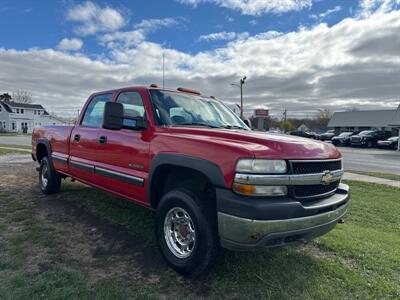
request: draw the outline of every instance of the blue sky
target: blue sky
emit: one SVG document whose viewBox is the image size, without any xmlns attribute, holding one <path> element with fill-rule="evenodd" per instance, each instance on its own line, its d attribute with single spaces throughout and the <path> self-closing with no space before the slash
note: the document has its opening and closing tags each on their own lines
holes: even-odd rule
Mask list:
<svg viewBox="0 0 400 300">
<path fill-rule="evenodd" d="M 278 115 L 286 108 L 291 116 L 300 115 L 313 116 L 319 107 L 333 110 L 387 108 L 395 107 L 399 100 L 400 64 L 398 54 L 400 50 L 400 0 L 212 0 L 130 1 L 125 0 L 93 1 L 70 0 L 56 1 L 0 0 L 0 92 L 10 92 L 21 89 L 31 92 L 35 101 L 60 114 L 71 114 L 79 108 L 91 92 L 123 86 L 162 82 L 161 57 L 166 57 L 167 87 L 188 86 L 216 96 L 232 104 L 238 103 L 239 92 L 229 84 L 244 76 L 248 78 L 245 88 L 246 113 L 250 114 L 255 107 L 270 108 L 272 113 Z"/>
<path fill-rule="evenodd" d="M 296 30 L 302 26 L 311 26 L 321 21 L 331 25 L 336 23 L 343 19 L 356 13 L 359 3 L 355 0 L 339 0 L 317 1 L 311 6 L 299 11 L 288 11 L 277 14 L 273 13 L 267 13 L 259 15 L 243 15 L 240 11 L 222 7 L 211 3 L 201 3 L 195 7 L 174 1 L 147 1 L 140 0 L 136 1 L 94 1 L 100 7 L 112 7 L 120 12 L 127 20 L 126 25 L 121 28 L 128 30 L 143 20 L 169 18 L 178 19 L 179 23 L 165 28 L 161 28 L 148 36 L 148 40 L 189 53 L 195 53 L 223 46 L 226 40 L 215 40 L 211 41 L 199 40 L 200 36 L 218 32 L 232 32 L 241 33 L 246 32 L 252 35 L 267 31 L 290 32 Z M 73 32 L 77 22 L 67 20 L 68 10 L 82 1 L 61 1 L 1 0 L 0 34 L 2 46 L 13 48 L 20 50 L 36 47 L 45 48 L 54 48 L 64 37 L 79 38 L 85 41 L 81 51 L 88 55 L 104 53 L 103 47 L 97 43 L 93 36 L 82 36 Z M 331 10 L 331 13 L 323 17 L 315 17 Z"/>
</svg>

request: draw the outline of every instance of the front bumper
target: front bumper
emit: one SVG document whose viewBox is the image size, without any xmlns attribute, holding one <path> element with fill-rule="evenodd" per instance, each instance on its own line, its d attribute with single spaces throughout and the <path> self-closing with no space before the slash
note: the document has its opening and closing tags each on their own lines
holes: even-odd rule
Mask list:
<svg viewBox="0 0 400 300">
<path fill-rule="evenodd" d="M 352 146 L 365 146 L 367 142 L 366 140 L 361 140 L 359 141 L 352 141 L 350 142 Z"/>
<path fill-rule="evenodd" d="M 389 142 L 378 142 L 377 145 L 380 148 L 395 148 L 396 150 L 397 146 L 397 143 Z"/>
<path fill-rule="evenodd" d="M 266 247 L 271 247 L 282 246 L 296 243 L 323 235 L 333 229 L 337 223 L 346 213 L 348 207 L 350 196 L 348 185 L 340 184 L 337 193 L 327 198 L 311 202 L 306 205 L 294 200 L 285 199 L 281 199 L 277 201 L 271 200 L 264 200 L 265 204 L 253 211 L 256 218 L 252 217 L 243 205 L 241 213 L 238 204 L 239 199 L 234 199 L 235 204 L 226 206 L 225 207 L 227 211 L 223 211 L 224 205 L 229 201 L 226 197 L 222 199 L 218 199 L 217 206 L 219 206 L 218 217 L 218 225 L 221 244 L 224 248 L 235 250 L 253 250 Z M 264 219 L 266 215 L 269 219 Z"/>
</svg>

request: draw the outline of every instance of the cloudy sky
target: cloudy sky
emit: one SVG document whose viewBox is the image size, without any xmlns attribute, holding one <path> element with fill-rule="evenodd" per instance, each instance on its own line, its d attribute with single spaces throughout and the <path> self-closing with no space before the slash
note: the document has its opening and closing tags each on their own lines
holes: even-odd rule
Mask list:
<svg viewBox="0 0 400 300">
<path fill-rule="evenodd" d="M 327 108 L 333 111 L 352 109 L 383 109 L 396 107 L 400 101 L 400 0 L 184 0 L 130 1 L 126 0 L 90 1 L 68 0 L 60 1 L 0 0 L 0 93 L 23 89 L 32 93 L 35 101 L 60 115 L 73 116 L 91 92 L 132 85 L 147 85 L 151 83 L 162 84 L 162 56 L 165 56 L 165 87 L 174 88 L 181 86 L 190 87 L 232 103 L 239 102 L 239 88 L 229 85 L 244 76 L 248 77 L 245 87 L 245 101 L 247 114 L 254 108 L 269 108 L 272 114 L 281 115 L 284 108 L 288 108 L 289 116 L 303 115 L 312 116 L 318 108 Z"/>
</svg>

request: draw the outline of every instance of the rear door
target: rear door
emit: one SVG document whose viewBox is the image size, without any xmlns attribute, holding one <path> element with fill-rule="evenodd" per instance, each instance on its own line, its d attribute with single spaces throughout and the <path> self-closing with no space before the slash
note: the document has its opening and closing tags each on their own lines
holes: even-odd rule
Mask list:
<svg viewBox="0 0 400 300">
<path fill-rule="evenodd" d="M 94 172 L 94 167 L 96 159 L 98 159 L 98 141 L 99 131 L 102 125 L 105 103 L 111 101 L 112 93 L 107 93 L 105 94 L 99 94 L 92 97 L 89 101 L 85 109 L 84 115 L 81 118 L 80 123 L 73 129 L 70 140 L 70 173 L 75 177 L 89 183 L 93 184 L 95 183 Z"/>
<path fill-rule="evenodd" d="M 112 130 L 100 128 L 98 153 L 102 158 L 96 165 L 96 177 L 98 181 L 101 181 L 103 186 L 109 190 L 122 196 L 132 199 L 145 205 L 148 205 L 145 190 L 145 184 L 149 169 L 149 155 L 150 135 L 148 129 L 138 130 L 126 128 L 119 130 Z M 146 118 L 146 112 L 143 99 L 148 95 L 140 91 L 134 90 L 125 90 L 119 93 L 116 98 L 116 102 L 122 103 L 124 107 L 124 114 L 133 117 L 141 117 Z M 132 124 L 132 120 L 124 119 L 124 126 L 128 127 Z"/>
</svg>

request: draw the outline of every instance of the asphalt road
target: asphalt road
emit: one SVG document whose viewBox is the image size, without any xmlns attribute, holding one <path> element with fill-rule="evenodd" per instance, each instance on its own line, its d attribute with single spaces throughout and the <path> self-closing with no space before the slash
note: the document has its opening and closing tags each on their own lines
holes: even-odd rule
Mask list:
<svg viewBox="0 0 400 300">
<path fill-rule="evenodd" d="M 31 146 L 31 135 L 19 135 L 15 136 L 0 136 L 0 144 L 7 144 Z"/>
<path fill-rule="evenodd" d="M 344 158 L 344 166 L 345 170 L 378 172 L 396 174 L 400 174 L 400 153 L 392 150 L 369 149 L 345 147 L 339 147 L 339 149 L 342 153 Z M 0 136 L 0 144 L 30 145 L 31 141 L 31 136 Z"/>
<path fill-rule="evenodd" d="M 396 174 L 400 175 L 400 153 L 392 150 L 369 149 L 359 148 L 343 147 L 339 147 L 339 150 L 342 152 L 344 164 L 344 169 L 347 171 L 364 171 L 386 173 Z"/>
</svg>

